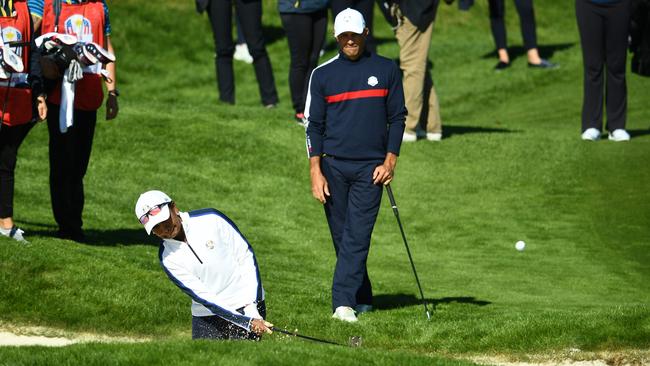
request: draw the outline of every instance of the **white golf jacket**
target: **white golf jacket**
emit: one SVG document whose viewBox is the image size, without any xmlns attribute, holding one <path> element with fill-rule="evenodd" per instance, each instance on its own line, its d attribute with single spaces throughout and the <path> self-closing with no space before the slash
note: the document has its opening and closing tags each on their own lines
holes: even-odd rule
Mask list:
<svg viewBox="0 0 650 366">
<path fill-rule="evenodd" d="M 236 226 L 227 216 L 213 208 L 179 213 L 188 243 L 166 238 L 160 246 L 159 254 L 160 262 L 164 270 L 173 283 L 192 298 L 192 316 L 209 316 L 216 315 L 250 331 L 251 316 L 256 316 L 256 312 L 243 315 L 236 310 L 264 299 L 264 292 L 256 259 L 252 248 Z M 247 309 L 256 308 L 250 305 Z"/>
</svg>

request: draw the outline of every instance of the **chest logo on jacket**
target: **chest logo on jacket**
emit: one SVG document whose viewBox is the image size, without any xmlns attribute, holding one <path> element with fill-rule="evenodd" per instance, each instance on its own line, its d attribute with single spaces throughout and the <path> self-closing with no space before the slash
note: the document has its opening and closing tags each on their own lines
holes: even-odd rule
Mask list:
<svg viewBox="0 0 650 366">
<path fill-rule="evenodd" d="M 66 19 L 64 23 L 66 33 L 69 34 L 76 35 L 78 39 L 82 42 L 88 43 L 93 41 L 92 25 L 89 19 L 86 18 L 79 14 L 75 14 Z"/>
<path fill-rule="evenodd" d="M 21 42 L 23 38 L 21 32 L 17 29 L 13 27 L 6 27 L 2 29 L 2 37 L 5 43 L 14 42 Z M 18 56 L 22 56 L 22 47 L 12 47 L 12 49 Z"/>
<path fill-rule="evenodd" d="M 209 249 L 213 249 L 214 247 L 214 242 L 212 240 L 208 240 L 205 245 Z"/>
<path fill-rule="evenodd" d="M 367 81 L 368 85 L 369 85 L 373 87 L 377 85 L 379 83 L 377 77 L 373 76 L 370 76 Z"/>
</svg>

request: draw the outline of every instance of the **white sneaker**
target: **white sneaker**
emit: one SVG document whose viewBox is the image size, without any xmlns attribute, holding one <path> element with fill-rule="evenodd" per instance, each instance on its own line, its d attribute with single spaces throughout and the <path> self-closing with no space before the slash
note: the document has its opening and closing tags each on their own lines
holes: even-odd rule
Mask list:
<svg viewBox="0 0 650 366">
<path fill-rule="evenodd" d="M 9 229 L 4 229 L 0 228 L 0 235 L 2 235 L 16 240 L 24 243 L 28 243 L 28 241 L 23 237 L 24 231 L 15 226 L 13 228 Z"/>
<path fill-rule="evenodd" d="M 237 44 L 235 48 L 235 51 L 233 57 L 236 60 L 251 64 L 254 62 L 253 58 L 250 54 L 247 46 L 244 42 L 244 44 Z"/>
<path fill-rule="evenodd" d="M 622 129 L 617 129 L 612 132 L 609 133 L 609 135 L 608 139 L 614 141 L 618 142 L 623 141 L 628 141 L 630 140 L 630 136 L 628 132 L 626 130 Z"/>
<path fill-rule="evenodd" d="M 417 135 L 414 133 L 412 133 L 405 131 L 403 135 L 403 142 L 413 142 L 417 141 Z"/>
<path fill-rule="evenodd" d="M 358 320 L 353 309 L 350 307 L 344 306 L 341 306 L 337 307 L 333 315 L 332 314 L 332 318 L 338 319 L 347 322 L 357 322 Z"/>
<path fill-rule="evenodd" d="M 373 306 L 368 304 L 357 304 L 355 308 L 356 312 L 359 314 L 373 311 Z"/>
<path fill-rule="evenodd" d="M 600 131 L 594 128 L 589 128 L 583 132 L 581 136 L 582 140 L 591 141 L 596 141 L 600 139 Z"/>
<path fill-rule="evenodd" d="M 441 141 L 442 137 L 442 133 L 431 133 L 427 132 L 426 135 L 426 139 L 429 141 Z"/>
</svg>

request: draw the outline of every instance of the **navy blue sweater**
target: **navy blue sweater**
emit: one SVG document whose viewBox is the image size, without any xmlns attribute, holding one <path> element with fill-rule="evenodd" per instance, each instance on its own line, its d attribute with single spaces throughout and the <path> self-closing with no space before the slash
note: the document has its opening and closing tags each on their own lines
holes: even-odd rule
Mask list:
<svg viewBox="0 0 650 366">
<path fill-rule="evenodd" d="M 308 119 L 307 136 L 307 146 L 309 157 L 325 154 L 345 159 L 362 160 L 384 160 L 388 151 L 399 155 L 405 124 L 406 110 L 402 83 L 399 68 L 392 60 L 367 52 L 355 61 L 348 60 L 342 53 L 316 68 L 311 75 L 305 110 L 305 115 Z"/>
</svg>

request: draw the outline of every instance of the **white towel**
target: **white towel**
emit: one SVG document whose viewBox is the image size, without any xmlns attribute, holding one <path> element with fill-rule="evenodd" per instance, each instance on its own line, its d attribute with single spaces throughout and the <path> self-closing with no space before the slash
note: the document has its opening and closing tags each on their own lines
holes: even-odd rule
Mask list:
<svg viewBox="0 0 650 366">
<path fill-rule="evenodd" d="M 61 133 L 66 133 L 68 128 L 73 125 L 73 116 L 75 92 L 75 82 L 83 77 L 82 67 L 77 60 L 72 60 L 70 64 L 64 73 L 61 90 L 61 101 L 59 117 L 59 127 Z"/>
</svg>

